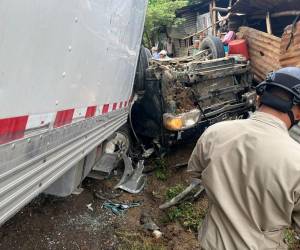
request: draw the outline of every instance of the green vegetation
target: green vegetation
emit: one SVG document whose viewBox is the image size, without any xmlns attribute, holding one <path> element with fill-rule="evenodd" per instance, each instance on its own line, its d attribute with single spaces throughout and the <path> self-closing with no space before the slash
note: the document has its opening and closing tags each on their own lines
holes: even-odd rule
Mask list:
<svg viewBox="0 0 300 250">
<path fill-rule="evenodd" d="M 157 166 L 157 167 L 155 171 L 155 175 L 158 180 L 165 181 L 167 179 L 168 175 L 167 171 L 166 162 L 164 158 L 159 158 L 161 159 L 156 159 L 154 164 Z"/>
<path fill-rule="evenodd" d="M 284 240 L 287 245 L 288 245 L 288 249 L 290 250 L 299 249 L 300 245 L 300 241 L 296 239 L 296 233 L 291 229 L 285 229 L 284 232 Z"/>
<path fill-rule="evenodd" d="M 184 189 L 183 185 L 179 184 L 178 185 L 168 188 L 166 192 L 166 199 L 169 200 L 170 200 L 175 197 L 183 191 Z"/>
<path fill-rule="evenodd" d="M 144 42 L 146 46 L 150 48 L 155 45 L 155 43 L 158 39 L 159 33 L 165 32 L 167 27 L 170 27 L 179 23 L 182 22 L 182 19 L 176 17 L 175 11 L 187 5 L 189 1 L 183 0 L 149 0 L 148 6 L 145 23 L 144 34 Z"/>
<path fill-rule="evenodd" d="M 149 238 L 146 237 L 139 233 L 135 233 L 124 231 L 120 232 L 120 231 L 116 233 L 121 242 L 121 246 L 118 247 L 118 250 L 166 250 L 166 248 L 160 243 L 153 241 L 153 239 Z"/>
<path fill-rule="evenodd" d="M 194 204 L 189 202 L 184 202 L 178 205 L 179 206 L 172 207 L 167 211 L 167 215 L 169 222 L 173 222 L 176 221 L 180 222 L 183 227 L 192 231 L 196 232 L 205 215 L 205 211 L 203 211 Z M 166 191 L 166 199 L 169 200 L 173 198 L 183 191 L 184 189 L 183 185 L 182 187 L 180 184 L 170 188 Z"/>
<path fill-rule="evenodd" d="M 184 18 L 180 18 L 176 17 L 176 10 L 177 10 L 185 6 L 203 2 L 203 0 L 149 0 L 145 23 L 143 40 L 146 47 L 150 48 L 155 45 L 159 38 L 159 33 L 165 33 L 168 27 L 176 26 L 184 22 L 185 20 Z"/>
</svg>

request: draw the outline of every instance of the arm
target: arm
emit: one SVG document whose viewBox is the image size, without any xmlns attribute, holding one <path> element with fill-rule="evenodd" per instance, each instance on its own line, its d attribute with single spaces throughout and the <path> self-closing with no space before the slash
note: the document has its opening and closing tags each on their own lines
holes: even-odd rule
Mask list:
<svg viewBox="0 0 300 250">
<path fill-rule="evenodd" d="M 200 178 L 201 175 L 203 170 L 205 169 L 207 165 L 207 160 L 206 162 L 205 157 L 208 152 L 206 152 L 209 147 L 208 146 L 206 140 L 207 142 L 206 135 L 207 134 L 205 131 L 199 139 L 191 155 L 189 160 L 188 165 L 187 171 L 191 173 L 191 177 L 198 178 Z"/>
</svg>

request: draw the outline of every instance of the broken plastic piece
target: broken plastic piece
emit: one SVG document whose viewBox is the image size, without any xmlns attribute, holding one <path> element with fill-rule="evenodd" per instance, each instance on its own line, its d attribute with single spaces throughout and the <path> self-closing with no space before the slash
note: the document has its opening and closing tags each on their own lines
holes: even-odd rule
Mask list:
<svg viewBox="0 0 300 250">
<path fill-rule="evenodd" d="M 109 201 L 105 202 L 104 202 L 102 206 L 103 207 L 107 209 L 110 209 L 114 214 L 119 215 L 124 213 L 124 211 L 130 208 L 137 207 L 141 205 L 141 202 L 137 201 L 139 202 L 122 203 L 116 203 Z"/>
<path fill-rule="evenodd" d="M 92 203 L 86 205 L 89 210 L 92 211 L 94 210 L 92 206 Z"/>
<path fill-rule="evenodd" d="M 154 237 L 157 239 L 161 238 L 162 234 L 163 233 L 159 230 L 154 230 L 153 233 Z"/>
<path fill-rule="evenodd" d="M 120 181 L 114 188 L 116 189 L 118 188 L 134 194 L 141 192 L 145 185 L 146 181 L 146 177 L 143 173 L 144 165 L 144 161 L 140 160 L 137 165 L 136 169 L 133 168 L 131 159 L 123 154 L 123 158 L 125 167 L 123 175 Z"/>
<path fill-rule="evenodd" d="M 146 150 L 145 149 L 142 155 L 143 158 L 148 158 L 154 153 L 155 149 L 153 148 L 154 147 L 150 148 Z"/>
</svg>

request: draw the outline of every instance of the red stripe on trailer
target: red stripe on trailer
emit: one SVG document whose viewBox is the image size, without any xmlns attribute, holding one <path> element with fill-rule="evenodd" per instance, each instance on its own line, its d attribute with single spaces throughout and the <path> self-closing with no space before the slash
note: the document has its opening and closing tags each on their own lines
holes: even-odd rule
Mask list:
<svg viewBox="0 0 300 250">
<path fill-rule="evenodd" d="M 55 128 L 68 124 L 70 124 L 72 122 L 73 116 L 75 109 L 69 109 L 67 110 L 59 111 L 57 112 L 55 120 L 54 125 Z"/>
<path fill-rule="evenodd" d="M 109 104 L 104 104 L 102 110 L 102 114 L 108 113 L 109 109 Z"/>
<path fill-rule="evenodd" d="M 123 105 L 123 104 L 122 100 L 119 104 L 119 109 L 121 109 Z"/>
<path fill-rule="evenodd" d="M 113 103 L 113 105 L 112 110 L 116 110 L 117 108 L 117 103 Z"/>
<path fill-rule="evenodd" d="M 124 102 L 124 107 L 128 106 L 127 105 L 127 101 Z"/>
<path fill-rule="evenodd" d="M 0 142 L 1 144 L 24 137 L 24 133 L 28 119 L 28 116 L 19 116 L 21 117 L 16 117 L 10 118 L 0 119 Z"/>
<path fill-rule="evenodd" d="M 96 110 L 96 106 L 89 106 L 87 109 L 86 113 L 85 118 L 93 117 L 95 114 Z"/>
</svg>

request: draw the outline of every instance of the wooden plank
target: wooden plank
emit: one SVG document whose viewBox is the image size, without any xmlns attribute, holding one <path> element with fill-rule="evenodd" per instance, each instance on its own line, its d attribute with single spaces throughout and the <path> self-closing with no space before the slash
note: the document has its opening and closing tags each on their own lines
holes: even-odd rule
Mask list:
<svg viewBox="0 0 300 250">
<path fill-rule="evenodd" d="M 271 20 L 270 16 L 270 12 L 268 11 L 266 15 L 266 22 L 267 32 L 268 34 L 272 34 Z"/>
</svg>

